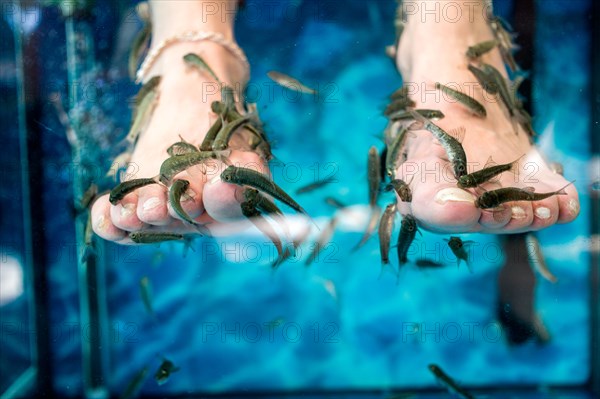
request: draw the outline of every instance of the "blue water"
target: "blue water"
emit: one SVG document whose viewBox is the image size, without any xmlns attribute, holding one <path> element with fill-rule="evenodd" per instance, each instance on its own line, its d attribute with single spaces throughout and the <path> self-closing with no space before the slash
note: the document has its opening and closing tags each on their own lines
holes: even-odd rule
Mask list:
<svg viewBox="0 0 600 399">
<path fill-rule="evenodd" d="M 462 382 L 475 388 L 508 385 L 574 385 L 584 383 L 589 373 L 588 255 L 586 248 L 589 220 L 586 166 L 590 156 L 587 144 L 590 110 L 581 100 L 589 97 L 589 34 L 586 24 L 589 1 L 543 2 L 538 13 L 533 101 L 536 131 L 542 133 L 541 146 L 548 158 L 564 164 L 567 179 L 576 179 L 582 206 L 581 216 L 573 223 L 550 228 L 538 233 L 550 268 L 561 280 L 554 286 L 539 277 L 536 292 L 537 309 L 553 337 L 545 347 L 531 343 L 516 347 L 507 345 L 504 332 L 496 320 L 497 274 L 505 259 L 498 236 L 469 234 L 460 237 L 478 242 L 472 253 L 474 273 L 470 275 L 465 267 L 423 272 L 409 265 L 402 274 L 399 285 L 391 274 L 380 276 L 379 247 L 374 238 L 358 252 L 349 252 L 361 236 L 361 212 L 347 213 L 332 242 L 309 269 L 293 258 L 272 275 L 268 266 L 274 255 L 273 246 L 256 233 L 222 239 L 197 240 L 194 252 L 183 257 L 180 245 L 135 248 L 106 246 L 110 345 L 110 371 L 108 385 L 113 393 L 121 392 L 135 373 L 149 363 L 153 372 L 164 355 L 182 369 L 160 388 L 149 377 L 142 392 L 164 394 L 199 392 L 381 389 L 436 386 L 426 364 L 437 363 Z M 402 81 L 382 49 L 393 40 L 394 1 L 304 2 L 284 2 L 273 10 L 273 18 L 257 20 L 241 13 L 236 33 L 250 60 L 253 74 L 247 98 L 256 102 L 282 164 L 273 164 L 273 178 L 287 191 L 334 173 L 339 182 L 313 194 L 298 199 L 323 227 L 334 212 L 322 200 L 330 194 L 360 211 L 367 198 L 365 167 L 367 147 L 381 144 L 376 137 L 387 124 L 381 113 L 389 95 Z M 48 244 L 58 254 L 50 259 L 52 319 L 55 327 L 64 332 L 68 324 L 79 322 L 75 263 L 69 258 L 73 221 L 59 213 L 47 214 Z M 82 391 L 80 344 L 85 335 L 63 336 L 54 341 L 55 388 L 65 396 Z M 105 77 L 106 93 L 94 106 L 102 112 L 104 130 L 112 132 L 128 126 L 120 101 L 136 89 L 124 79 L 111 81 Z M 443 240 L 446 236 L 423 232 L 411 250 L 414 258 L 426 255 L 452 265 L 456 261 Z M 265 73 L 271 69 L 284 71 L 321 90 L 320 97 L 302 96 L 273 87 Z M 63 207 L 69 199 L 70 177 L 57 165 L 44 184 L 55 195 L 45 200 L 46 207 Z M 68 144 L 49 133 L 46 139 L 46 161 L 50 166 L 68 162 Z M 156 319 L 147 316 L 137 286 L 144 275 L 153 282 Z M 110 66 L 110 36 L 99 28 L 98 50 L 105 69 Z M 47 48 L 64 39 L 64 32 L 44 37 Z M 111 22 L 110 12 L 98 11 L 98 21 Z M 509 1 L 496 7 L 499 13 L 510 11 Z M 304 258 L 313 242 L 309 240 L 301 249 Z M 249 2 L 247 13 L 256 5 L 265 6 L 263 1 Z M 58 122 L 48 115 L 45 124 L 56 127 Z M 110 141 L 99 150 L 109 152 Z"/>
</svg>

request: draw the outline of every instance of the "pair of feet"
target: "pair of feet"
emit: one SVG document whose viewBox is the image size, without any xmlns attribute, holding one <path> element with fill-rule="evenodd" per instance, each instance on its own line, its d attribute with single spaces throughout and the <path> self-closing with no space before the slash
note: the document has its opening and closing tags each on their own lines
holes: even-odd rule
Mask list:
<svg viewBox="0 0 600 399">
<path fill-rule="evenodd" d="M 469 162 L 469 172 L 483 168 L 490 157 L 497 163 L 511 162 L 525 155 L 519 162 L 520 174 L 505 173 L 484 188 L 533 186 L 536 192 L 552 192 L 567 184 L 565 179 L 551 170 L 520 126 L 517 135 L 502 103 L 484 93 L 467 67 L 468 63 L 464 53 L 468 46 L 493 38 L 486 23 L 476 23 L 465 28 L 449 27 L 453 29 L 468 29 L 464 34 L 443 32 L 444 28 L 419 24 L 407 24 L 398 47 L 396 63 L 418 108 L 439 109 L 447 116 L 436 123 L 446 131 L 463 126 L 467 132 L 462 143 Z M 469 232 L 512 233 L 543 229 L 556 223 L 571 222 L 579 213 L 578 195 L 573 185 L 566 188 L 567 195 L 552 196 L 542 201 L 509 203 L 511 210 L 501 221 L 490 212 L 477 209 L 474 204 L 475 195 L 456 186 L 443 149 L 428 132 L 420 131 L 408 136 L 405 146 L 405 161 L 399 166 L 397 176 L 410 184 L 413 194 L 412 203 L 398 202 L 401 214 L 410 213 L 417 218 L 422 226 L 433 231 L 459 233 Z M 233 87 L 243 87 L 244 72 L 236 59 L 220 46 L 209 42 L 195 43 L 177 43 L 167 48 L 149 75 L 162 75 L 159 101 L 147 129 L 140 137 L 133 153 L 128 178 L 156 176 L 161 164 L 167 157 L 166 149 L 181 137 L 198 146 L 216 115 L 210 109 L 210 102 L 221 99 L 216 84 L 203 75 L 186 67 L 181 57 L 190 52 L 201 54 L 220 78 Z M 131 243 L 128 232 L 146 230 L 192 233 L 196 230 L 182 221 L 168 205 L 166 189 L 156 184 L 137 189 L 116 206 L 110 205 L 107 195 L 99 198 L 92 207 L 93 230 L 102 238 L 124 244 Z M 182 205 L 189 215 L 197 221 L 217 226 L 221 223 L 241 218 L 239 187 L 221 182 L 218 177 L 225 165 L 218 164 L 205 170 L 194 166 L 176 177 L 191 181 L 188 194 Z M 471 115 L 459 103 L 453 102 L 434 90 L 435 81 L 456 86 L 485 105 L 488 116 L 484 119 Z M 268 175 L 268 166 L 259 155 L 246 151 L 233 151 L 229 159 L 235 164 L 257 168 Z M 498 49 L 484 56 L 483 60 L 501 71 L 505 70 Z"/>
</svg>

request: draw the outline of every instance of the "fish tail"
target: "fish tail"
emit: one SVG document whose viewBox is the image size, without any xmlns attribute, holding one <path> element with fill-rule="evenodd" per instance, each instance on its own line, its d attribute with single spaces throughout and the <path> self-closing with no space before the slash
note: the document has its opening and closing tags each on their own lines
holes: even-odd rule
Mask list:
<svg viewBox="0 0 600 399">
<path fill-rule="evenodd" d="M 573 180 L 560 189 L 555 192 L 556 195 L 565 195 L 567 194 L 565 190 L 567 187 L 573 184 L 574 184 L 575 180 Z"/>
</svg>

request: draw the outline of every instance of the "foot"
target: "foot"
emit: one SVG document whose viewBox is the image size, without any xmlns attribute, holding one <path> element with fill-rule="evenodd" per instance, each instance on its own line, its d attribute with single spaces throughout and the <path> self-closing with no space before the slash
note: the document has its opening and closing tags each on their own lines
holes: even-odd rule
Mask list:
<svg viewBox="0 0 600 399">
<path fill-rule="evenodd" d="M 396 64 L 417 108 L 438 109 L 445 113 L 445 118 L 433 122 L 447 131 L 461 127 L 467 129 L 462 143 L 467 156 L 469 173 L 483 168 L 490 156 L 496 164 L 510 163 L 521 157 L 518 173 L 504 172 L 492 183 L 485 184 L 478 191 L 507 187 L 534 187 L 537 194 L 558 190 L 569 183 L 563 177 L 553 172 L 519 125 L 517 134 L 502 101 L 484 92 L 474 76 L 467 68 L 469 64 L 465 54 L 468 47 L 494 37 L 484 18 L 481 4 L 470 12 L 472 2 L 465 6 L 460 21 L 445 22 L 443 17 L 437 24 L 434 16 L 415 14 L 408 19 L 396 53 Z M 426 229 L 439 232 L 467 232 L 512 233 L 543 229 L 557 223 L 571 222 L 579 213 L 578 193 L 573 185 L 566 188 L 566 195 L 556 195 L 536 202 L 513 202 L 504 204 L 512 212 L 503 212 L 501 218 L 489 211 L 479 209 L 473 204 L 478 190 L 462 190 L 458 188 L 445 152 L 429 132 L 420 130 L 408 137 L 404 148 L 406 161 L 399 166 L 397 176 L 410 184 L 413 194 L 411 203 L 400 202 L 400 212 L 413 214 Z M 436 81 L 457 88 L 484 104 L 487 111 L 486 119 L 475 116 L 460 104 L 434 88 Z M 492 65 L 507 76 L 498 48 L 480 58 L 484 62 Z M 474 17 L 473 23 L 469 21 L 469 15 Z"/>
<path fill-rule="evenodd" d="M 230 86 L 238 89 L 244 86 L 244 69 L 236 58 L 221 46 L 210 42 L 194 43 L 176 43 L 166 48 L 145 80 L 155 75 L 161 75 L 159 100 L 146 130 L 141 134 L 133 152 L 126 179 L 157 176 L 162 163 L 168 156 L 166 149 L 181 138 L 195 145 L 201 144 L 206 132 L 217 117 L 211 110 L 211 102 L 222 99 L 216 82 L 207 75 L 186 66 L 182 58 L 187 53 L 194 52 L 206 60 L 219 78 Z M 168 204 L 168 189 L 161 185 L 149 185 L 130 193 L 117 205 L 111 205 L 107 195 L 100 197 L 94 204 L 92 210 L 92 220 L 94 231 L 102 238 L 124 244 L 132 243 L 128 236 L 129 231 L 160 231 L 182 233 L 198 232 L 194 227 L 182 221 Z M 221 223 L 241 217 L 239 200 L 241 187 L 221 182 L 218 175 L 227 166 L 218 160 L 205 166 L 195 166 L 177 175 L 174 179 L 184 179 L 190 182 L 187 194 L 182 201 L 183 209 L 196 221 L 206 225 L 213 233 Z M 268 173 L 265 161 L 259 155 L 244 149 L 244 133 L 235 133 L 230 143 L 230 148 L 235 148 L 228 157 L 231 163 Z"/>
</svg>

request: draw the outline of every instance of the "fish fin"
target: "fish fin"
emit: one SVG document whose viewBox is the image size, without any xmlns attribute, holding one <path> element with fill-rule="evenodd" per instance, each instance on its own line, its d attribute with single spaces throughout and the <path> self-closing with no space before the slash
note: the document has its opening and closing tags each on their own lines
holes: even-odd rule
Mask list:
<svg viewBox="0 0 600 399">
<path fill-rule="evenodd" d="M 184 236 L 184 240 L 183 238 L 184 244 L 183 253 L 183 257 L 186 258 L 188 250 L 192 250 L 192 252 L 196 252 L 192 244 L 193 242 L 193 237 L 189 236 Z"/>
<path fill-rule="evenodd" d="M 448 134 L 454 138 L 460 143 L 462 144 L 464 137 L 466 133 L 466 129 L 463 125 L 459 127 L 448 131 Z"/>
<path fill-rule="evenodd" d="M 487 160 L 485 164 L 484 165 L 483 169 L 485 169 L 495 165 L 497 165 L 497 164 L 493 159 L 491 155 Z"/>
<path fill-rule="evenodd" d="M 519 170 L 519 166 L 520 162 L 519 161 L 523 159 L 526 155 L 527 154 L 524 154 L 511 163 L 511 168 L 508 170 L 514 174 L 518 174 Z"/>
<path fill-rule="evenodd" d="M 535 187 L 531 186 L 526 187 L 522 188 L 522 190 L 532 193 L 536 192 L 535 191 Z"/>
<path fill-rule="evenodd" d="M 82 263 L 86 263 L 90 258 L 96 254 L 96 251 L 93 245 L 86 245 L 81 256 L 81 261 Z"/>
</svg>

